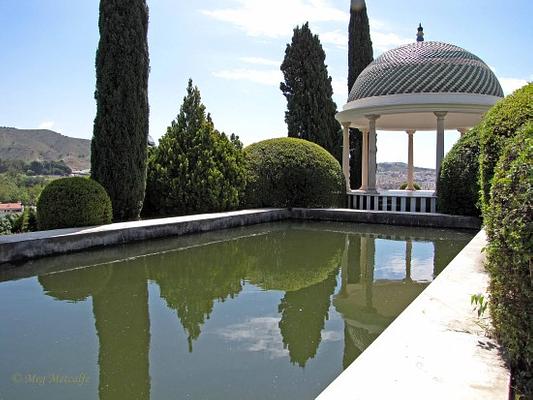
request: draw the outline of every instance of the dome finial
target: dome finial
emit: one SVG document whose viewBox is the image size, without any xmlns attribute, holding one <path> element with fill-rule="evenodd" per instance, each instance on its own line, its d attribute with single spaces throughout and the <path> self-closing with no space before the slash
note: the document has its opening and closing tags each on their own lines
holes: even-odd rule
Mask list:
<svg viewBox="0 0 533 400">
<path fill-rule="evenodd" d="M 419 25 L 417 35 L 417 42 L 423 42 L 424 40 L 424 35 L 423 28 L 420 22 Z"/>
</svg>

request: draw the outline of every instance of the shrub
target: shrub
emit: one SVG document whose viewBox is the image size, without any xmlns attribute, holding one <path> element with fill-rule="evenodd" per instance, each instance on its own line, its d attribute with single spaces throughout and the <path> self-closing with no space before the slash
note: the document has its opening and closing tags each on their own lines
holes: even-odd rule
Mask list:
<svg viewBox="0 0 533 400">
<path fill-rule="evenodd" d="M 402 183 L 399 189 L 402 190 L 406 190 L 409 183 L 405 182 L 403 183 Z M 419 184 L 415 183 L 413 183 L 414 190 L 421 190 L 421 188 Z"/>
<path fill-rule="evenodd" d="M 245 164 L 241 141 L 233 135 L 229 138 L 223 133 L 216 130 L 210 116 L 205 114 L 205 107 L 201 102 L 200 91 L 190 81 L 177 120 L 172 122 L 165 135 L 161 138 L 159 147 L 150 151 L 148 167 L 147 189 L 143 216 L 171 216 L 207 212 L 224 211 L 238 207 L 245 183 Z"/>
<path fill-rule="evenodd" d="M 98 183 L 91 179 L 77 177 L 60 179 L 50 182 L 44 189 L 40 196 L 37 206 L 37 217 L 39 229 L 43 230 L 108 224 L 112 219 L 112 211 L 111 200 L 103 187 Z"/>
<path fill-rule="evenodd" d="M 8 215 L 6 216 L 0 216 L 0 236 L 9 235 L 13 234 L 12 233 L 12 227 L 15 219 L 14 219 L 12 215 Z"/>
<path fill-rule="evenodd" d="M 440 212 L 448 214 L 457 215 L 480 216 L 479 203 L 479 128 L 474 128 L 468 132 L 456 143 L 443 160 L 437 182 L 438 204 L 438 208 Z"/>
<path fill-rule="evenodd" d="M 245 150 L 245 156 L 247 161 L 248 177 L 245 199 L 245 204 L 250 207 L 331 207 L 336 203 L 338 195 L 344 190 L 344 179 L 340 165 L 331 154 L 321 147 L 313 143 L 301 139 L 291 138 L 276 138 L 249 145 Z"/>
<path fill-rule="evenodd" d="M 16 234 L 29 232 L 33 232 L 37 230 L 36 212 L 35 212 L 34 208 L 29 207 L 25 207 L 24 212 L 20 214 L 14 215 L 11 221 L 11 233 Z"/>
<path fill-rule="evenodd" d="M 530 83 L 499 102 L 488 112 L 480 124 L 480 175 L 481 201 L 483 208 L 489 206 L 490 194 L 490 188 L 495 166 L 499 159 L 508 138 L 513 137 L 515 133 L 524 123 L 533 118 L 533 83 Z"/>
<path fill-rule="evenodd" d="M 533 319 L 533 288 L 531 273 L 531 256 L 533 252 L 533 238 L 532 234 L 533 220 L 533 122 L 530 122 L 508 143 L 497 165 L 492 185 L 490 206 L 485 210 L 485 221 L 489 243 L 487 253 L 487 267 L 491 275 L 490 291 L 491 295 L 491 311 L 497 335 L 501 343 L 508 351 L 515 377 L 525 393 L 533 394 L 533 345 L 532 341 Z M 529 388 L 525 387 L 529 380 Z"/>
</svg>

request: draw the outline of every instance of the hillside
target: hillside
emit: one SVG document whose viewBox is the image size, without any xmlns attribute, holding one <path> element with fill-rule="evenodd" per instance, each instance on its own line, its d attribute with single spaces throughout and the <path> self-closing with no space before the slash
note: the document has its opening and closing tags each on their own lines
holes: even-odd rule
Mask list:
<svg viewBox="0 0 533 400">
<path fill-rule="evenodd" d="M 407 164 L 399 162 L 390 162 L 386 163 L 379 163 L 377 169 L 377 187 L 384 189 L 398 189 L 402 183 L 407 182 Z M 435 190 L 435 170 L 433 169 L 414 167 L 414 181 L 420 185 L 422 189 L 431 190 Z"/>
<path fill-rule="evenodd" d="M 0 127 L 0 159 L 13 160 L 17 159 L 27 162 L 36 160 L 41 161 L 52 161 L 63 160 L 68 166 L 74 170 L 90 169 L 90 140 L 67 137 L 50 130 L 29 130 L 12 128 Z"/>
</svg>

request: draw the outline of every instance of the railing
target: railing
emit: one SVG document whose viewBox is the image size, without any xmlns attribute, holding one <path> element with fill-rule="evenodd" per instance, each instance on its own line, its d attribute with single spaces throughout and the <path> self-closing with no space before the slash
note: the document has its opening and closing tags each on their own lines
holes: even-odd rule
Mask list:
<svg viewBox="0 0 533 400">
<path fill-rule="evenodd" d="M 437 213 L 437 198 L 432 191 L 418 191 L 414 192 L 396 190 L 398 191 L 387 191 L 375 193 L 369 193 L 361 191 L 354 191 L 347 193 L 348 197 L 348 208 L 359 210 L 400 212 L 423 213 Z"/>
</svg>

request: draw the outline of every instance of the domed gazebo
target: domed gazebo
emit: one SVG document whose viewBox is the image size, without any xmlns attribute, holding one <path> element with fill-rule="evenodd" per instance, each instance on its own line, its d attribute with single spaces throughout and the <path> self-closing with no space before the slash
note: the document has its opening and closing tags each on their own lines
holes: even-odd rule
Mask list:
<svg viewBox="0 0 533 400">
<path fill-rule="evenodd" d="M 480 58 L 457 46 L 445 43 L 422 40 L 385 52 L 368 66 L 359 76 L 351 90 L 348 101 L 336 117 L 343 127 L 343 169 L 351 208 L 373 210 L 436 212 L 436 197 L 434 192 L 413 190 L 413 136 L 416 131 L 436 131 L 436 169 L 438 173 L 444 154 L 444 129 L 464 132 L 478 123 L 485 112 L 503 97 L 503 91 L 494 73 Z M 389 131 L 405 131 L 408 135 L 408 190 L 379 192 L 376 187 L 376 130 Z M 363 134 L 362 187 L 354 192 L 349 186 L 349 128 L 359 128 Z M 421 31 L 419 27 L 419 40 L 423 38 Z"/>
</svg>

